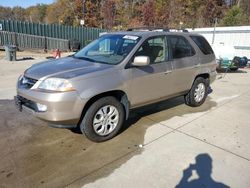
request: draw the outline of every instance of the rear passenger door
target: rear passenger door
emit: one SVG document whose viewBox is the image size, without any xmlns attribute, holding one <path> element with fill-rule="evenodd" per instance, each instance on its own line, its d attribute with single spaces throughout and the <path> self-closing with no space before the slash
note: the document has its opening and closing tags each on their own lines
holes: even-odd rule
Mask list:
<svg viewBox="0 0 250 188">
<path fill-rule="evenodd" d="M 169 35 L 168 38 L 170 46 L 170 57 L 172 61 L 173 68 L 172 75 L 174 77 L 173 82 L 173 90 L 175 94 L 182 93 L 187 91 L 191 88 L 194 78 L 195 73 L 199 65 L 198 66 L 199 60 L 195 55 L 195 51 L 189 42 L 185 37 L 178 35 Z"/>
</svg>

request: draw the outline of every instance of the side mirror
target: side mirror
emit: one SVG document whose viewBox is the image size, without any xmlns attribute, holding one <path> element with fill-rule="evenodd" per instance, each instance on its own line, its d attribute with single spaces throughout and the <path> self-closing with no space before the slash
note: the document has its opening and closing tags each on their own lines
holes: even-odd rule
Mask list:
<svg viewBox="0 0 250 188">
<path fill-rule="evenodd" d="M 136 56 L 134 59 L 134 61 L 132 63 L 133 66 L 141 67 L 142 66 L 146 66 L 150 64 L 150 58 L 147 56 Z"/>
</svg>

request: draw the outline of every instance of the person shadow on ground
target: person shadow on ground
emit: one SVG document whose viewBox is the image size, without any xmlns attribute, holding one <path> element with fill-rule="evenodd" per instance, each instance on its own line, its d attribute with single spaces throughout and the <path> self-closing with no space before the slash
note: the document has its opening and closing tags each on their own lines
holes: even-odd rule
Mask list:
<svg viewBox="0 0 250 188">
<path fill-rule="evenodd" d="M 228 188 L 230 187 L 220 182 L 216 182 L 211 176 L 212 172 L 212 158 L 207 154 L 199 154 L 195 159 L 196 164 L 190 164 L 188 168 L 184 170 L 183 171 L 183 176 L 176 188 Z M 199 178 L 192 180 L 189 181 L 189 177 L 190 179 L 192 175 L 192 171 L 196 171 Z"/>
</svg>

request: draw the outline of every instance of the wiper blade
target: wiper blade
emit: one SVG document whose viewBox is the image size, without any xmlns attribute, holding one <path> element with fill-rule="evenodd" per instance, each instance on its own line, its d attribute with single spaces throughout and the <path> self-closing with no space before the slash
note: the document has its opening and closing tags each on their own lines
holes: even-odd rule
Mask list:
<svg viewBox="0 0 250 188">
<path fill-rule="evenodd" d="M 85 56 L 79 57 L 77 57 L 73 55 L 74 58 L 80 59 L 92 62 L 96 63 L 109 64 L 107 62 L 95 60 Z"/>
<path fill-rule="evenodd" d="M 80 57 L 72 56 L 75 58 L 84 60 L 93 62 L 97 62 L 96 61 L 90 58 L 86 57 Z"/>
</svg>

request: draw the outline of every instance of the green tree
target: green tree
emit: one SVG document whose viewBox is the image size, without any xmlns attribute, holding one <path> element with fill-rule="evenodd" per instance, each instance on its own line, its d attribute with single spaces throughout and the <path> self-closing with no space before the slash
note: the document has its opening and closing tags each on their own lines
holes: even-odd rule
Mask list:
<svg viewBox="0 0 250 188">
<path fill-rule="evenodd" d="M 44 23 L 45 21 L 46 14 L 48 5 L 42 4 L 37 4 L 36 6 L 32 6 L 26 9 L 26 20 L 28 20 L 32 22 L 39 23 Z"/>
<path fill-rule="evenodd" d="M 234 6 L 228 10 L 228 11 L 225 16 L 222 20 L 221 25 L 224 26 L 238 26 L 242 25 L 247 24 L 247 18 L 246 13 L 245 15 L 243 11 L 240 7 L 236 5 Z"/>
<path fill-rule="evenodd" d="M 249 0 L 241 0 L 239 4 L 239 5 L 242 9 L 246 15 L 247 17 L 247 24 L 250 24 L 250 4 Z"/>
</svg>

